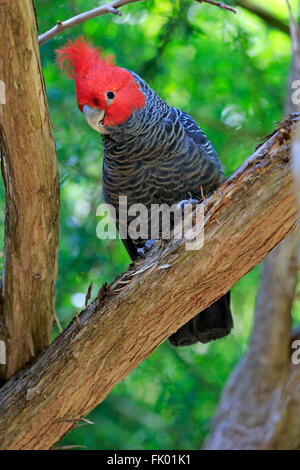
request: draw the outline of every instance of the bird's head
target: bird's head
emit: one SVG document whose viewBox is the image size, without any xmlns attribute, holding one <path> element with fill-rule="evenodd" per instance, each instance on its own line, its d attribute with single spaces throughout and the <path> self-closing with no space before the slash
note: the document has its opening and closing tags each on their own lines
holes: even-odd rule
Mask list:
<svg viewBox="0 0 300 470">
<path fill-rule="evenodd" d="M 133 76 L 129 71 L 115 65 L 115 60 L 113 56 L 104 57 L 101 52 L 90 43 L 85 41 L 84 36 L 73 41 L 69 40 L 67 44 L 56 51 L 59 65 L 63 70 L 64 64 L 67 73 L 75 82 L 78 107 L 85 117 L 89 125 L 94 129 L 102 134 L 107 134 L 109 129 L 124 123 L 130 118 L 135 110 L 139 110 L 145 106 L 145 97 Z"/>
</svg>

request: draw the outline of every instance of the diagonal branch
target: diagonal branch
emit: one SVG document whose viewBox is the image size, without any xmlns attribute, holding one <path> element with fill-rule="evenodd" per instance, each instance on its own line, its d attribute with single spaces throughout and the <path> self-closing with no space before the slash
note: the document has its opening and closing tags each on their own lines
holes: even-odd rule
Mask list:
<svg viewBox="0 0 300 470">
<path fill-rule="evenodd" d="M 202 203 L 205 208 L 205 243 L 201 250 L 193 251 L 185 250 L 184 240 L 160 241 L 149 253 L 146 260 L 137 261 L 109 287 L 103 287 L 94 301 L 80 316 L 80 326 L 75 319 L 35 361 L 32 365 L 8 381 L 0 391 L 0 448 L 5 449 L 50 449 L 74 424 L 71 418 L 82 418 L 107 396 L 114 387 L 158 347 L 160 343 L 187 321 L 226 292 L 244 275 L 265 257 L 295 226 L 297 209 L 289 164 L 290 141 L 298 114 L 285 121 L 253 155 L 209 198 Z"/>
</svg>

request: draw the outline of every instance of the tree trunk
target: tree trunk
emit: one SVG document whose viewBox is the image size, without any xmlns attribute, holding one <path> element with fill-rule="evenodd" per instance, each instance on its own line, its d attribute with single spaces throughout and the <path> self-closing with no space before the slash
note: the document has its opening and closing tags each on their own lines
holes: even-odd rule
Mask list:
<svg viewBox="0 0 300 470">
<path fill-rule="evenodd" d="M 2 172 L 5 184 L 6 200 L 4 268 L 2 282 L 2 310 L 0 314 L 0 340 L 5 341 L 7 354 L 7 365 L 1 367 L 1 377 L 6 378 L 11 376 L 41 351 L 49 344 L 53 320 L 56 278 L 59 228 L 59 185 L 55 146 L 46 98 L 37 39 L 37 27 L 34 6 L 32 0 L 2 0 L 0 4 L 0 22 L 1 26 L 0 45 L 0 76 L 5 83 L 6 93 L 6 104 L 2 105 L 0 120 L 0 148 L 2 160 Z"/>
<path fill-rule="evenodd" d="M 290 142 L 294 121 L 290 119 L 284 122 L 276 132 L 209 198 L 202 203 L 205 208 L 205 242 L 202 250 L 190 251 L 185 249 L 185 240 L 160 241 L 149 252 L 146 259 L 137 261 L 107 289 L 103 288 L 96 299 L 80 316 L 80 326 L 75 319 L 35 361 L 32 365 L 12 378 L 0 390 L 0 444 L 2 449 L 50 449 L 78 421 L 106 397 L 108 393 L 163 341 L 187 321 L 223 295 L 243 276 L 265 257 L 294 227 L 297 211 L 289 163 Z"/>
</svg>

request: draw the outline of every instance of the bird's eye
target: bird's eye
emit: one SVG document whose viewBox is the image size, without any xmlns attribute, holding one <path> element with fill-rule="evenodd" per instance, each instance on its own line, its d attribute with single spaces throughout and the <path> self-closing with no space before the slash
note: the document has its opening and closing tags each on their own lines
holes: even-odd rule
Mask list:
<svg viewBox="0 0 300 470">
<path fill-rule="evenodd" d="M 99 106 L 100 102 L 98 98 L 94 97 L 93 99 L 93 103 L 97 106 Z"/>
<path fill-rule="evenodd" d="M 114 92 L 110 91 L 109 90 L 106 94 L 107 98 L 111 100 L 114 99 L 115 95 Z"/>
</svg>

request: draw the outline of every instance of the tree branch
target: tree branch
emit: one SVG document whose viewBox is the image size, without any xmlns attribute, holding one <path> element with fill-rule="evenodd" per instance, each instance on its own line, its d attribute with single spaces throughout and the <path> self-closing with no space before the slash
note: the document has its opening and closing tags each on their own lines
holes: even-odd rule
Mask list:
<svg viewBox="0 0 300 470">
<path fill-rule="evenodd" d="M 32 1 L 3 0 L 0 5 L 0 47 L 1 51 L 0 70 L 0 77 L 4 81 L 6 90 L 6 104 L 1 105 L 0 120 L 0 145 L 2 174 L 4 179 L 6 203 L 4 273 L 1 285 L 3 303 L 0 314 L 0 322 L 6 327 L 0 331 L 0 340 L 5 341 L 7 352 L 7 366 L 0 366 L 0 375 L 6 379 L 22 367 L 49 344 L 52 330 L 57 267 L 57 259 L 59 228 L 59 184 L 55 146 L 46 98 L 44 83 L 42 76 L 37 35 L 36 18 Z"/>
<path fill-rule="evenodd" d="M 261 6 L 253 3 L 247 0 L 235 0 L 235 5 L 239 6 L 245 9 L 254 14 L 263 20 L 267 24 L 280 30 L 284 33 L 289 35 L 290 33 L 289 26 L 282 21 L 278 18 L 274 16 L 267 10 Z"/>
<path fill-rule="evenodd" d="M 148 254 L 146 259 L 133 263 L 125 273 L 115 280 L 109 288 L 104 287 L 94 301 L 80 316 L 80 327 L 75 319 L 35 361 L 32 365 L 12 378 L 0 389 L 0 444 L 2 449 L 50 449 L 74 424 L 70 419 L 76 417 L 81 418 L 102 401 L 113 388 L 148 356 L 164 340 L 182 325 L 229 290 L 235 283 L 258 263 L 292 230 L 295 224 L 297 210 L 289 164 L 290 140 L 298 114 L 292 119 L 287 119 L 255 153 L 209 198 L 203 202 L 205 209 L 205 242 L 203 248 L 197 251 L 185 250 L 184 240 L 160 241 Z"/>
<path fill-rule="evenodd" d="M 83 23 L 91 19 L 110 13 L 120 16 L 123 14 L 117 9 L 128 4 L 145 0 L 114 0 L 114 1 L 105 5 L 98 7 L 75 16 L 67 20 L 63 21 L 58 20 L 57 25 L 48 31 L 42 34 L 38 37 L 38 41 L 40 46 L 44 44 L 51 39 L 55 37 L 61 33 L 75 26 Z M 216 1 L 212 0 L 196 0 L 197 2 L 202 3 L 208 3 L 233 12 L 236 13 L 236 10 L 229 6 L 221 2 Z"/>
<path fill-rule="evenodd" d="M 213 0 L 196 0 L 197 2 L 202 3 L 206 3 L 219 7 L 219 8 L 233 12 L 235 14 L 237 14 L 237 11 L 232 7 L 222 2 L 217 1 Z"/>
<path fill-rule="evenodd" d="M 57 20 L 57 25 L 48 31 L 44 33 L 38 37 L 38 41 L 40 46 L 44 44 L 51 39 L 55 37 L 61 33 L 75 26 L 83 23 L 91 19 L 110 13 L 120 16 L 123 14 L 117 9 L 128 4 L 145 0 L 115 0 L 112 2 L 104 5 L 82 13 L 62 22 L 63 21 Z"/>
</svg>

